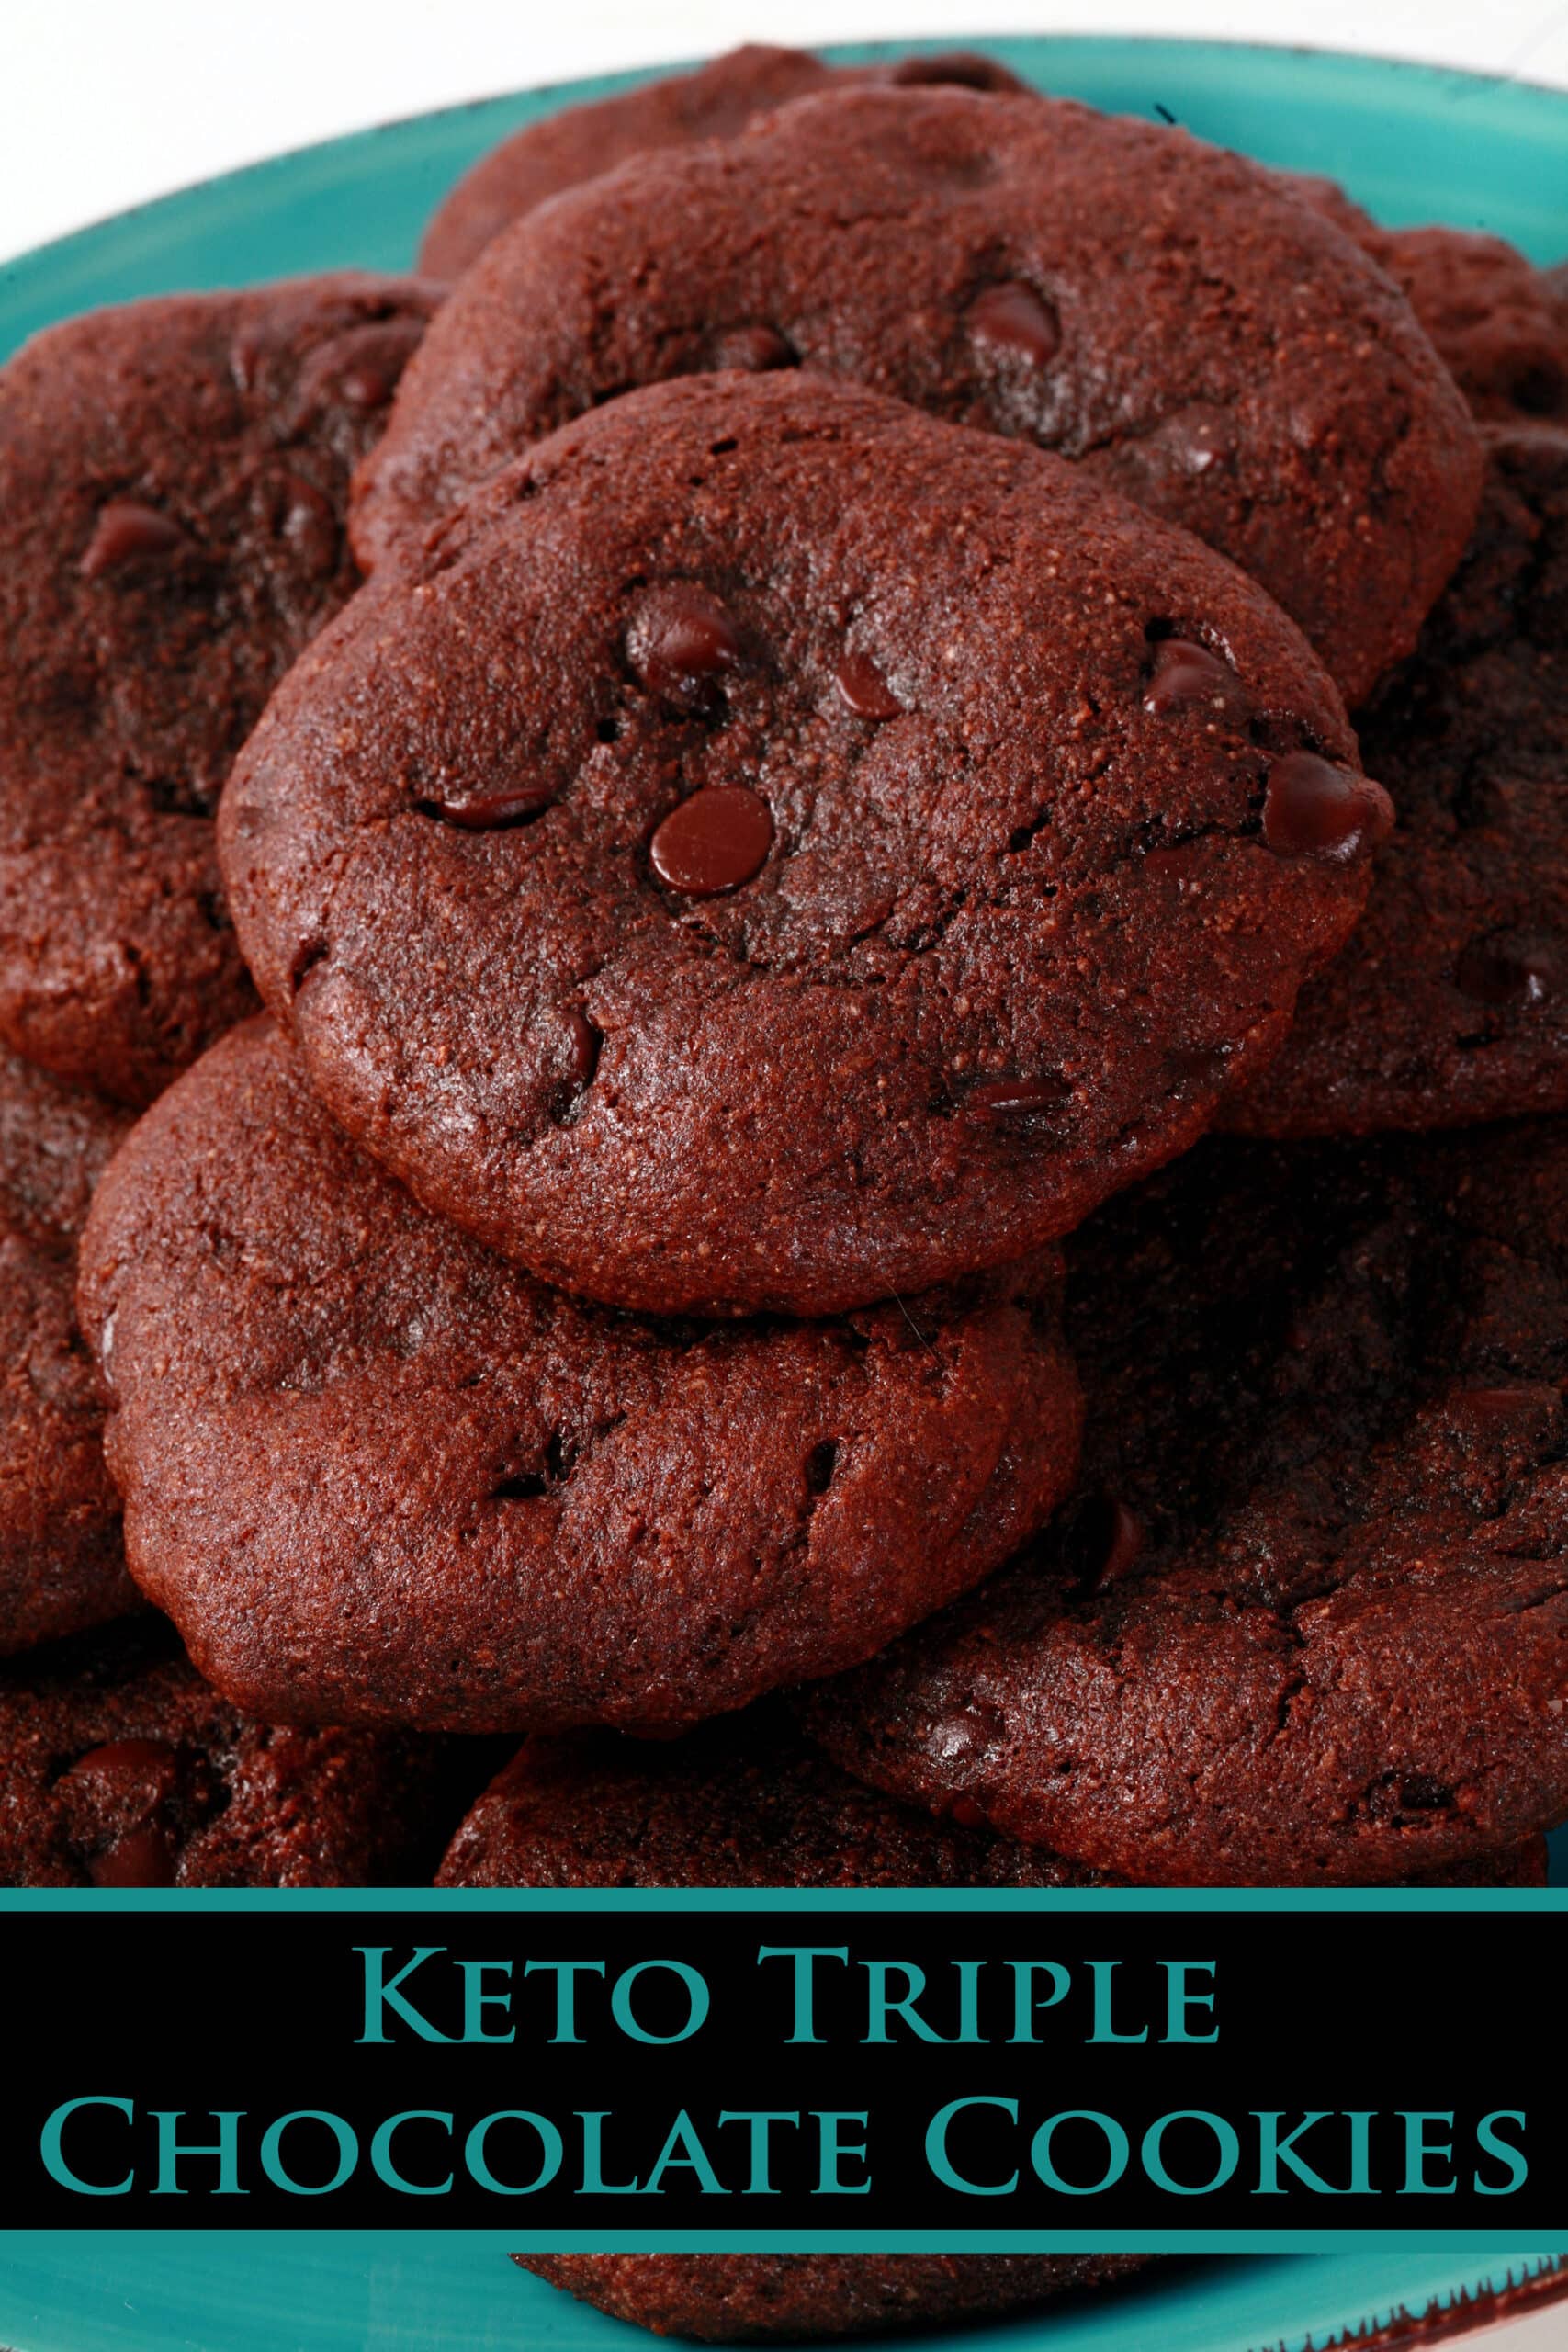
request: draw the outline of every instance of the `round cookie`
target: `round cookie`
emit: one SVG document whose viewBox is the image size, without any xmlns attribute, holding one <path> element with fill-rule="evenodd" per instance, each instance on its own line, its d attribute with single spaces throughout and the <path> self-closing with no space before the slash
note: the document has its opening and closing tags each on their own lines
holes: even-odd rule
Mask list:
<svg viewBox="0 0 1568 2352">
<path fill-rule="evenodd" d="M 1072 1887 L 1106 1882 L 1047 1850 L 939 1819 L 857 1782 L 792 1730 L 777 1703 L 765 1702 L 743 1715 L 667 1743 L 637 1743 L 604 1735 L 527 1741 L 477 1800 L 454 1838 L 436 1877 L 439 1885 L 554 1887 L 963 1886 Z M 1538 1836 L 1423 1883 L 1540 1887 L 1548 1882 L 1545 1839 Z"/>
<path fill-rule="evenodd" d="M 998 2256 L 590 2255 L 514 2255 L 520 2266 L 607 2312 L 660 2335 L 720 2343 L 876 2335 L 945 2322 L 1000 2316 L 1069 2290 L 1099 2288 L 1130 2275 L 1153 2258 L 1140 2255 Z"/>
<path fill-rule="evenodd" d="M 75 1241 L 94 1183 L 129 1121 L 128 1114 L 0 1053 L 0 1657 L 106 1622 L 138 1605 L 139 1598 L 125 1571 L 119 1534 L 119 1504 L 102 1456 L 103 1415 L 91 1361 L 77 1329 L 74 1312 Z"/>
<path fill-rule="evenodd" d="M 1367 914 L 1337 961 L 1303 989 L 1290 1039 L 1261 1080 L 1224 1112 L 1221 1124 L 1257 1135 L 1296 1136 L 1439 1127 L 1531 1112 L 1568 1112 L 1568 435 L 1518 428 L 1490 432 L 1490 479 L 1480 521 L 1461 568 L 1426 627 L 1418 650 L 1359 720 L 1363 761 L 1392 790 L 1399 826 L 1378 859 Z"/>
<path fill-rule="evenodd" d="M 1378 232 L 1367 246 L 1403 288 L 1417 317 L 1478 417 L 1501 424 L 1568 425 L 1568 288 L 1562 271 L 1540 270 L 1516 247 L 1495 236 L 1435 226 Z"/>
<path fill-rule="evenodd" d="M 1228 1088 L 1278 1048 L 1302 978 L 1337 950 L 1360 910 L 1366 855 L 1391 821 L 1387 797 L 1361 775 L 1337 696 L 1296 629 L 1235 569 L 1042 451 L 944 424 L 849 384 L 733 372 L 685 379 L 618 400 L 531 452 L 406 564 L 386 569 L 294 670 L 236 765 L 219 825 L 230 903 L 262 996 L 290 1028 L 333 1115 L 426 1201 L 548 1282 L 648 1311 L 833 1311 L 1010 1261 L 1075 1226 L 1098 1199 L 1193 1141 Z"/>
<path fill-rule="evenodd" d="M 736 135 L 753 119 L 805 96 L 852 83 L 953 84 L 977 89 L 1022 93 L 1028 86 L 991 59 L 966 52 L 919 53 L 886 66 L 833 69 L 802 50 L 748 43 L 683 74 L 665 76 L 597 102 L 575 105 L 525 126 L 487 153 L 457 182 L 433 217 L 420 249 L 419 266 L 434 277 L 451 280 L 468 266 L 501 230 L 564 189 L 602 175 L 640 153 Z"/>
<path fill-rule="evenodd" d="M 1258 168 L 1180 132 L 1055 101 L 963 91 L 855 89 L 802 100 L 730 140 L 637 157 L 502 232 L 466 276 L 402 385 L 387 437 L 357 478 L 353 531 L 367 566 L 427 528 L 528 444 L 630 386 L 723 366 L 803 368 L 890 393 L 940 416 L 1051 447 L 1232 557 L 1298 620 L 1352 702 L 1405 652 L 1462 550 L 1480 493 L 1481 453 L 1462 401 L 1394 287 L 1342 231 Z"/>
<path fill-rule="evenodd" d="M 1568 1814 L 1568 1466 L 1564 1466 L 1564 1331 L 1568 1329 L 1568 1129 L 1529 1123 L 1416 1143 L 1280 1148 L 1211 1140 L 1146 1191 L 1112 1204 L 1072 1243 L 1066 1326 L 1089 1391 L 1082 1500 L 982 1593 L 807 1702 L 811 1725 L 844 1767 L 894 1793 L 1130 1878 L 1159 1883 L 1386 1883 L 1435 1868 L 1466 1878 L 1482 1858 Z"/>
<path fill-rule="evenodd" d="M 333 1127 L 271 1024 L 258 1022 L 223 1040 L 145 1116 L 100 1187 L 83 1247 L 83 1324 L 99 1351 L 111 1404 L 107 1449 L 125 1500 L 128 1557 L 141 1586 L 175 1621 L 199 1668 L 230 1697 L 274 1721 L 388 1722 L 460 1730 L 686 1725 L 780 1684 L 858 1661 L 995 1566 L 1071 1486 L 1081 1418 L 1075 1377 L 1056 1338 L 1054 1259 L 964 1292 L 817 1325 L 659 1326 L 551 1295 L 417 1204 Z"/>
<path fill-rule="evenodd" d="M 350 471 L 383 426 L 394 384 L 434 304 L 434 289 L 409 281 L 344 275 L 238 294 L 177 296 L 94 313 L 43 333 L 0 370 L 0 1039 L 45 1068 L 141 1104 L 254 1001 L 223 906 L 209 820 L 231 760 L 280 674 L 357 581 L 342 526 Z"/>
<path fill-rule="evenodd" d="M 854 1781 L 798 1735 L 775 1706 L 767 1703 L 738 1719 L 705 1727 L 677 1742 L 640 1743 L 603 1736 L 526 1742 L 470 1809 L 436 1874 L 439 1885 L 564 1887 L 921 1886 L 1075 1886 L 1098 1881 L 1044 1851 L 943 1823 Z"/>
<path fill-rule="evenodd" d="M 278 1729 L 248 1720 L 201 1681 L 160 1621 L 152 1619 L 61 1645 L 0 1670 L 0 1886 L 202 1887 L 412 1884 L 423 1878 L 474 1769 L 453 1745 L 392 1733 Z"/>
</svg>

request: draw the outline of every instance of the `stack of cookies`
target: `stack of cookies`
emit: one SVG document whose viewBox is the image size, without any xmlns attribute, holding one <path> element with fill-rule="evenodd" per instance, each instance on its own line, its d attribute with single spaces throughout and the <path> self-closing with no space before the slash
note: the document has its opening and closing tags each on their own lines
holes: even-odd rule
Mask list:
<svg viewBox="0 0 1568 2352">
<path fill-rule="evenodd" d="M 1381 231 L 1345 198 L 1153 126 L 1047 99 L 970 57 L 846 73 L 787 51 L 755 51 L 532 129 L 483 162 L 432 223 L 422 279 L 350 277 L 141 304 L 42 335 L 0 378 L 0 1125 L 8 1367 L 0 1550 L 0 1879 L 131 1883 L 372 1882 L 434 1868 L 446 1883 L 1530 1883 L 1568 1789 L 1568 286 L 1489 240 Z"/>
</svg>

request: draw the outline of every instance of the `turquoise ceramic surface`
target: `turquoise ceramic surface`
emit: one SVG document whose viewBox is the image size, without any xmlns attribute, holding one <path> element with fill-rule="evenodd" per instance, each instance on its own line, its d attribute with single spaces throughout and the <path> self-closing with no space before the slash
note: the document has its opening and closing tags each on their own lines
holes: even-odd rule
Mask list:
<svg viewBox="0 0 1568 2352">
<path fill-rule="evenodd" d="M 421 2233 L 393 2238 L 350 2234 L 269 2239 L 222 2232 L 197 2238 L 69 2234 L 26 2243 L 15 2256 L 0 2235 L 0 2342 L 15 2352 L 654 2352 L 656 2338 L 592 2310 L 519 2271 L 500 2248 Z M 1181 2260 L 1125 2289 L 1064 2301 L 1055 2312 L 960 2333 L 908 2337 L 910 2352 L 1300 2352 L 1331 2344 L 1361 2324 L 1452 2301 L 1460 2290 L 1528 2275 L 1551 2257 L 1539 2252 L 1461 2252 Z"/>
<path fill-rule="evenodd" d="M 13 2352 L 634 2352 L 652 2340 L 570 2301 L 515 2271 L 496 2239 L 419 2233 L 169 2236 L 105 2233 L 0 2236 L 0 2344 Z M 1145 117 L 1159 113 L 1272 163 L 1332 174 L 1383 220 L 1441 220 L 1504 233 L 1543 262 L 1568 254 L 1568 95 L 1392 62 L 1207 43 L 1015 37 L 983 45 L 1050 90 Z M 0 356 L 49 322 L 96 305 L 182 288 L 223 286 L 338 266 L 406 266 L 433 204 L 472 159 L 515 125 L 643 77 L 628 76 L 523 94 L 401 123 L 286 156 L 153 203 L 0 267 Z M 929 2352 L 1302 2352 L 1360 2324 L 1535 2267 L 1540 2254 L 1447 2248 L 1181 2262 L 1140 2287 L 983 2332 L 919 2339 Z M 1568 1843 L 1561 1837 L 1559 1878 L 1568 1882 Z"/>
</svg>

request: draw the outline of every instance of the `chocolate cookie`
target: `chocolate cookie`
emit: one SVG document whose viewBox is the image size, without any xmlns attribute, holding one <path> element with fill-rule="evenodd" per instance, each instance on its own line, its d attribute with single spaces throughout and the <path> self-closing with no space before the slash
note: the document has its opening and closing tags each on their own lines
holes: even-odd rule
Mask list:
<svg viewBox="0 0 1568 2352">
<path fill-rule="evenodd" d="M 1517 429 L 1492 433 L 1488 493 L 1464 564 L 1427 625 L 1419 649 L 1359 719 L 1362 758 L 1393 795 L 1400 825 L 1379 858 L 1367 914 L 1340 958 L 1303 989 L 1295 1027 L 1276 1063 L 1224 1115 L 1224 1124 L 1261 1136 L 1358 1135 L 1388 1128 L 1429 1128 L 1529 1112 L 1568 1111 L 1568 435 Z"/>
<path fill-rule="evenodd" d="M 558 434 L 500 479 L 408 564 L 389 568 L 294 670 L 236 766 L 219 824 L 230 899 L 252 968 L 336 1117 L 425 1200 L 547 1281 L 640 1309 L 829 1312 L 1007 1261 L 1076 1225 L 1095 1201 L 1194 1139 L 1228 1086 L 1278 1047 L 1301 979 L 1344 940 L 1364 896 L 1362 859 L 1390 822 L 1387 797 L 1363 776 L 1334 690 L 1293 627 L 1235 570 L 1041 451 L 941 424 L 862 389 L 799 376 L 725 373 L 633 393 Z"/>
<path fill-rule="evenodd" d="M 754 119 L 804 96 L 852 83 L 953 84 L 982 90 L 1024 93 L 1028 86 L 993 60 L 968 52 L 919 53 L 888 65 L 830 68 L 805 51 L 748 43 L 686 74 L 661 77 L 597 102 L 575 105 L 525 126 L 487 153 L 457 182 L 432 219 L 420 251 L 420 267 L 436 278 L 451 279 L 467 267 L 501 230 L 568 187 L 602 175 L 639 153 L 735 135 Z"/>
<path fill-rule="evenodd" d="M 58 1646 L 0 1672 L 0 1887 L 310 1886 L 413 1883 L 424 1876 L 471 1776 L 453 1746 L 400 1734 L 278 1729 L 247 1719 L 200 1680 L 161 1621 L 152 1619 Z"/>
<path fill-rule="evenodd" d="M 1067 1886 L 1097 1883 L 1093 1876 L 1038 1849 L 946 1824 L 855 1782 L 800 1736 L 776 1705 L 766 1703 L 738 1719 L 705 1727 L 677 1742 L 645 1743 L 595 1735 L 527 1741 L 473 1805 L 449 1848 L 435 1882 L 446 1886 L 651 1887 L 830 1886 Z"/>
<path fill-rule="evenodd" d="M 91 1360 L 75 1327 L 75 1240 L 96 1180 L 129 1120 L 125 1114 L 0 1053 L 0 1656 L 110 1620 L 139 1603 L 122 1562 L 118 1502 L 102 1457 L 103 1416 Z"/>
<path fill-rule="evenodd" d="M 1234 558 L 1295 616 L 1351 700 L 1404 654 L 1461 553 L 1480 493 L 1481 454 L 1461 399 L 1391 282 L 1343 232 L 1248 163 L 1167 129 L 1053 101 L 936 90 L 857 90 L 802 100 L 728 141 L 642 155 L 503 231 L 468 274 L 404 381 L 387 438 L 358 477 L 354 536 L 367 562 L 424 530 L 526 445 L 630 386 L 712 368 L 790 368 L 857 380 L 942 416 L 1053 448 Z"/>
<path fill-rule="evenodd" d="M 1152 2259 L 1139 2255 L 1005 2256 L 589 2255 L 513 2256 L 520 2266 L 613 2315 L 660 2335 L 721 2343 L 873 2335 L 953 2320 L 987 2318 L 1024 2308 L 1066 2290 L 1097 2288 L 1128 2276 Z"/>
<path fill-rule="evenodd" d="M 882 1886 L 1085 1886 L 1106 1882 L 1044 1849 L 944 1821 L 858 1783 L 791 1730 L 777 1702 L 767 1703 L 671 1743 L 637 1743 L 605 1735 L 527 1741 L 473 1805 L 450 1846 L 435 1882 L 446 1886 L 620 1887 Z M 1432 1883 L 1540 1887 L 1548 1881 L 1545 1839 L 1538 1836 L 1479 1860 L 1465 1871 L 1435 1874 Z"/>
<path fill-rule="evenodd" d="M 1280 1148 L 1211 1140 L 1155 1185 L 1105 1210 L 1070 1248 L 1067 1329 L 1089 1391 L 1083 1500 L 982 1594 L 808 1702 L 811 1724 L 842 1764 L 888 1791 L 1128 1877 L 1155 1882 L 1388 1882 L 1432 1867 L 1464 1874 L 1480 1857 L 1568 1815 L 1568 1498 L 1563 1384 L 1568 1373 L 1568 1127 L 1526 1124 L 1409 1144 Z"/>
<path fill-rule="evenodd" d="M 380 431 L 396 380 L 434 306 L 433 289 L 406 281 L 345 275 L 240 294 L 178 296 L 92 314 L 44 333 L 0 371 L 0 1038 L 35 1062 L 136 1104 L 147 1101 L 212 1037 L 254 1005 L 222 902 L 209 819 L 232 758 L 280 674 L 356 582 L 342 525 L 349 471 Z"/>
<path fill-rule="evenodd" d="M 1402 286 L 1416 315 L 1478 417 L 1500 423 L 1568 424 L 1568 287 L 1562 271 L 1539 270 L 1521 252 L 1500 238 L 1437 226 L 1380 232 L 1368 246 Z"/>
<path fill-rule="evenodd" d="M 971 1290 L 817 1326 L 669 1327 L 577 1305 L 537 1285 L 415 1203 L 333 1129 L 271 1024 L 258 1022 L 224 1039 L 148 1114 L 103 1181 L 83 1247 L 83 1312 L 111 1395 L 108 1458 L 126 1499 L 128 1555 L 140 1583 L 175 1619 L 199 1668 L 231 1698 L 273 1719 L 408 1723 L 457 1730 L 558 1728 L 595 1722 L 680 1727 L 781 1684 L 859 1660 L 994 1567 L 1071 1486 L 1080 1426 L 1077 1384 L 1055 1334 L 1053 1261 Z"/>
</svg>

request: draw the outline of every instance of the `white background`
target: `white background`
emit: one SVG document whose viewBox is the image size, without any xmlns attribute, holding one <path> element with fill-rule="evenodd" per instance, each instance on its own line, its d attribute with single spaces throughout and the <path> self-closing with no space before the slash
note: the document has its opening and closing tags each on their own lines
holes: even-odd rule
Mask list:
<svg viewBox="0 0 1568 2352">
<path fill-rule="evenodd" d="M 1334 47 L 1431 60 L 1568 86 L 1568 0 L 668 0 L 655 7 L 627 0 L 272 0 L 253 8 L 224 0 L 0 0 L 0 257 L 229 166 L 342 131 L 513 87 L 721 48 L 749 37 L 802 43 L 918 34 L 977 36 L 988 30 L 1179 33 Z"/>
<path fill-rule="evenodd" d="M 1568 0 L 670 0 L 659 8 L 612 0 L 277 0 L 246 10 L 206 0 L 0 0 L 0 257 L 220 170 L 342 131 L 519 86 L 712 51 L 751 38 L 809 44 L 867 38 L 1017 31 L 1191 34 L 1348 49 L 1450 63 L 1568 87 Z M 1502 2352 L 1568 2352 L 1568 2304 L 1485 2335 Z"/>
</svg>

